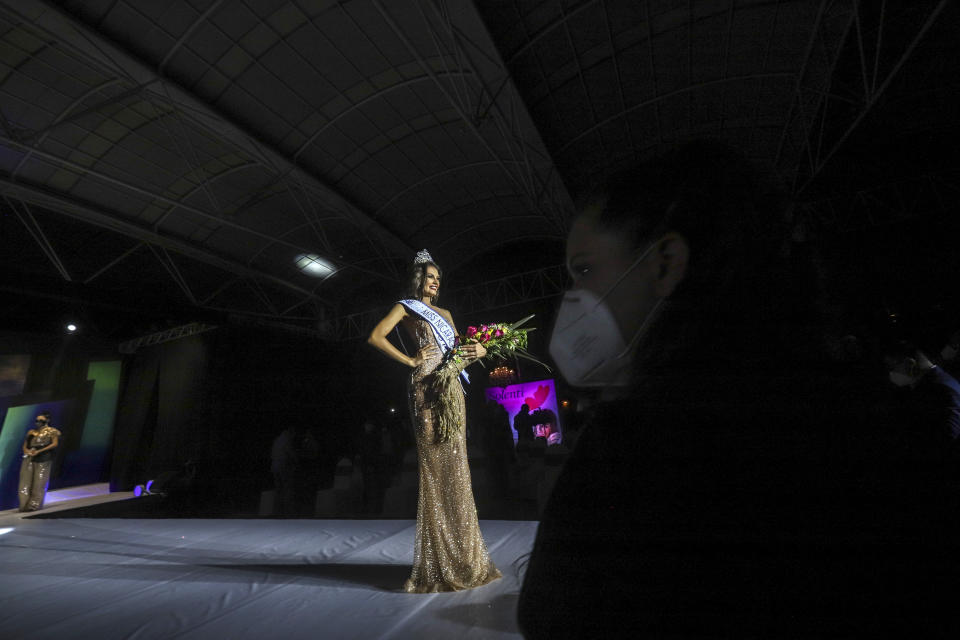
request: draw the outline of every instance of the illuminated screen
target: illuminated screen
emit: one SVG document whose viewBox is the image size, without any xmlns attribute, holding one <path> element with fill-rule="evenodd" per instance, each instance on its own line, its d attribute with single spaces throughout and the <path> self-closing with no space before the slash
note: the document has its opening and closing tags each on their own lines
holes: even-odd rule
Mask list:
<svg viewBox="0 0 960 640">
<path fill-rule="evenodd" d="M 105 470 L 108 464 L 107 456 L 112 442 L 115 415 L 119 396 L 119 387 L 122 368 L 121 361 L 92 361 L 88 367 L 87 379 L 92 385 L 91 393 L 79 446 L 65 454 L 57 481 L 59 486 L 73 486 L 96 483 L 104 479 Z"/>
<path fill-rule="evenodd" d="M 507 411 L 513 428 L 516 416 L 521 410 L 521 406 L 526 404 L 532 417 L 533 436 L 546 438 L 548 444 L 560 444 L 562 437 L 555 382 L 552 378 L 502 387 L 488 387 L 485 392 L 487 398 L 496 401 Z M 514 441 L 518 439 L 517 431 L 513 430 Z"/>
</svg>

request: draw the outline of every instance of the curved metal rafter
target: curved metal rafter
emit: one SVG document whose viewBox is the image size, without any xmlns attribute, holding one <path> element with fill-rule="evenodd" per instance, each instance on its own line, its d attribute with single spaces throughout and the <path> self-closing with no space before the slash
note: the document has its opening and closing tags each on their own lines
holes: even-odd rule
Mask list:
<svg viewBox="0 0 960 640">
<path fill-rule="evenodd" d="M 472 197 L 470 203 L 465 205 L 452 205 L 420 225 L 411 231 L 411 236 L 421 232 L 424 228 L 433 224 L 439 219 L 446 217 L 453 211 L 466 210 L 472 207 L 479 209 L 481 204 L 493 201 L 501 202 L 506 199 L 523 200 L 523 196 L 515 193 L 494 193 L 491 195 L 480 198 Z"/>
<path fill-rule="evenodd" d="M 390 242 L 402 252 L 412 251 L 403 241 L 368 215 L 360 206 L 313 174 L 302 171 L 291 159 L 268 143 L 259 140 L 252 133 L 188 90 L 150 67 L 134 54 L 45 0 L 26 0 L 15 9 L 4 9 L 9 13 L 30 24 L 32 28 L 47 34 L 78 56 L 99 68 L 111 68 L 113 75 L 120 75 L 134 83 L 160 80 L 165 87 L 175 93 L 174 106 L 185 112 L 191 112 L 192 121 L 222 138 L 226 133 L 228 142 L 256 158 L 263 158 L 264 168 L 273 173 L 282 173 L 288 169 L 313 189 L 345 204 L 348 211 L 344 216 L 363 229 L 376 229 L 383 239 Z M 34 21 L 25 20 L 24 12 L 41 17 Z M 97 49 L 91 53 L 88 43 Z M 80 37 L 84 43 L 75 44 Z"/>
<path fill-rule="evenodd" d="M 162 194 L 155 193 L 78 164 L 60 157 L 24 144 L 4 136 L 0 136 L 0 142 L 26 150 L 33 149 L 36 155 L 55 165 L 60 165 L 110 184 L 136 193 L 143 197 L 153 199 L 173 206 L 177 206 L 197 216 L 217 222 L 221 224 L 254 236 L 281 243 L 299 251 L 309 251 L 302 246 L 280 240 L 270 235 L 192 206 L 172 199 Z"/>
<path fill-rule="evenodd" d="M 101 210 L 40 188 L 13 181 L 5 177 L 0 177 L 0 194 L 38 205 L 47 209 L 155 246 L 170 250 L 243 277 L 262 279 L 311 298 L 329 306 L 329 302 L 297 284 L 283 278 L 256 269 L 212 252 L 209 248 L 172 236 L 162 234 L 141 224 L 136 223 L 118 214 Z"/>
<path fill-rule="evenodd" d="M 189 191 L 178 198 L 177 200 L 180 204 L 185 201 L 202 189 L 208 187 L 214 182 L 222 178 L 242 170 L 255 167 L 260 167 L 259 163 L 253 162 L 248 162 L 229 167 L 219 173 L 209 177 L 202 184 L 198 184 Z M 178 205 L 168 208 L 153 224 L 158 226 L 171 214 L 180 206 Z M 191 170 L 190 173 L 195 173 L 195 170 Z"/>
<path fill-rule="evenodd" d="M 460 165 L 429 175 L 417 182 L 412 184 L 395 194 L 375 211 L 373 215 L 379 215 L 397 199 L 412 191 L 441 177 L 461 171 L 489 165 L 498 164 L 495 160 L 491 160 Z"/>
<path fill-rule="evenodd" d="M 208 19 L 222 4 L 224 0 L 215 0 L 207 8 L 191 25 L 180 37 L 177 41 L 168 51 L 158 66 L 158 73 L 162 74 L 165 66 L 187 40 L 192 36 L 196 29 Z"/>
<path fill-rule="evenodd" d="M 30 141 L 36 140 L 35 144 L 42 145 L 51 131 L 65 119 L 73 110 L 77 106 L 92 95 L 121 82 L 120 78 L 114 78 L 91 88 L 75 100 L 67 107 L 59 113 L 51 124 L 42 131 L 35 132 L 27 138 Z M 33 153 L 27 153 L 20 160 L 11 173 L 12 177 L 16 177 L 22 167 Z M 96 109 L 101 107 L 103 103 L 99 103 L 90 109 Z"/>
<path fill-rule="evenodd" d="M 821 0 L 818 11 L 804 55 L 800 70 L 796 77 L 794 98 L 789 108 L 779 140 L 773 163 L 774 168 L 778 166 L 789 131 L 790 125 L 793 121 L 794 113 L 801 103 L 803 90 L 803 82 L 820 33 L 820 29 L 828 4 L 828 0 Z M 841 43 L 846 37 L 846 33 L 852 27 L 853 21 L 852 15 L 844 30 L 844 34 L 841 38 Z M 831 64 L 831 75 L 833 66 L 839 56 L 838 52 Z"/>
<path fill-rule="evenodd" d="M 385 88 L 353 104 L 336 115 L 313 134 L 299 147 L 292 157 L 294 161 L 298 160 L 300 155 L 322 134 L 339 120 L 367 104 L 374 101 L 381 99 L 394 90 L 406 87 L 410 85 L 432 80 L 429 76 L 425 75 L 415 78 L 408 79 Z M 470 75 L 466 72 L 461 71 L 457 72 L 445 73 L 440 75 Z"/>
<path fill-rule="evenodd" d="M 132 127 L 127 127 L 122 137 L 116 140 L 111 140 L 111 148 L 118 145 L 129 136 L 137 136 L 152 144 L 156 144 L 155 140 L 142 136 L 140 130 L 147 126 L 158 122 L 163 118 L 170 115 L 173 111 L 158 111 L 156 116 L 151 118 L 146 118 L 143 122 Z M 26 142 L 16 141 L 28 150 L 27 156 L 31 156 L 36 155 L 39 150 L 39 146 L 45 137 L 31 145 Z M 169 174 L 177 179 L 181 177 L 166 168 L 151 162 L 147 159 L 143 158 L 143 160 L 153 166 L 159 171 Z M 103 162 L 104 156 L 94 156 L 81 151 L 77 151 L 94 160 L 94 163 Z M 121 168 L 111 165 L 112 169 L 125 173 L 130 173 Z M 89 136 L 97 135 L 95 131 L 90 131 Z M 137 94 L 144 89 L 144 87 L 137 88 Z M 138 179 L 139 176 L 132 176 Z M 132 107 L 125 107 L 129 109 Z"/>
<path fill-rule="evenodd" d="M 254 255 L 247 261 L 247 266 L 252 266 L 256 259 L 272 246 L 276 244 L 282 244 L 292 246 L 282 239 L 293 234 L 305 227 L 311 226 L 311 222 L 305 222 L 284 232 L 279 238 L 272 239 L 264 245 L 260 247 Z M 371 275 L 375 276 L 380 279 L 391 279 L 388 275 L 380 271 L 364 268 L 359 265 L 367 260 L 362 260 L 348 263 L 336 269 L 335 273 L 347 268 Z M 301 249 L 301 252 L 314 253 L 305 249 Z M 327 280 L 331 276 L 326 276 L 323 281 Z M 327 258 L 333 261 L 333 258 Z M 376 259 L 383 259 L 379 257 Z"/>
<path fill-rule="evenodd" d="M 719 79 L 698 83 L 666 93 L 633 105 L 605 119 L 586 129 L 576 136 L 568 141 L 559 149 L 558 153 L 563 153 L 571 146 L 596 130 L 613 121 L 641 108 L 657 104 L 667 99 L 710 86 L 755 79 L 778 78 L 792 78 L 795 74 L 788 72 L 771 72 L 773 73 L 750 74 Z"/>
<path fill-rule="evenodd" d="M 417 61 L 420 66 L 434 81 L 435 85 L 458 114 L 470 131 L 500 167 L 504 174 L 518 189 L 522 193 L 526 193 L 527 189 L 520 179 L 509 170 L 505 162 L 482 134 L 473 120 L 464 113 L 458 102 L 449 93 L 437 76 L 435 71 L 427 64 L 424 58 L 379 0 L 371 0 L 381 16 L 408 51 Z M 535 201 L 532 205 L 537 206 Z"/>
<path fill-rule="evenodd" d="M 843 132 L 826 153 L 821 156 L 818 149 L 816 161 L 812 166 L 810 174 L 800 186 L 794 185 L 794 195 L 798 196 L 806 190 L 816 179 L 820 173 L 868 115 L 903 68 L 927 33 L 933 26 L 945 8 L 950 4 L 950 0 L 940 0 L 927 16 L 916 35 L 911 39 L 904 52 L 900 55 L 882 83 L 875 89 L 871 89 L 865 75 L 866 71 L 864 66 L 864 81 L 865 101 L 853 121 L 845 128 Z M 859 15 L 859 4 L 854 9 L 855 17 Z M 865 65 L 865 60 L 861 57 L 861 65 Z"/>
<path fill-rule="evenodd" d="M 459 117 L 455 119 L 446 121 L 438 121 L 435 123 L 419 129 L 414 129 L 410 126 L 410 132 L 396 139 L 390 141 L 392 146 L 399 152 L 405 156 L 407 156 L 400 147 L 400 143 L 409 138 L 414 136 L 419 137 L 423 132 L 439 128 L 444 128 L 459 121 Z M 335 184 L 339 184 L 346 176 L 350 175 L 365 162 L 375 157 L 375 154 L 367 153 L 363 159 L 352 166 L 348 168 L 343 162 L 338 162 L 338 165 L 346 168 L 346 173 L 335 180 Z M 430 113 L 429 115 L 436 117 L 436 113 Z M 362 148 L 363 145 L 358 144 L 356 148 Z"/>
<path fill-rule="evenodd" d="M 540 220 L 541 216 L 532 214 L 524 215 L 504 216 L 486 219 L 482 222 L 462 229 L 444 239 L 437 247 L 442 247 L 462 236 L 469 233 L 478 232 L 484 229 L 488 229 L 491 224 L 495 225 L 503 223 L 516 223 L 522 220 Z M 503 237 L 500 242 L 488 244 L 487 248 L 501 244 L 506 244 L 511 242 L 516 238 L 508 237 Z M 557 239 L 564 239 L 560 234 L 555 236 L 543 236 L 546 237 L 553 237 Z"/>
<path fill-rule="evenodd" d="M 596 3 L 600 0 L 587 0 L 587 1 L 544 27 L 532 37 L 521 47 L 511 54 L 505 62 L 508 66 L 545 36 L 549 34 L 555 29 L 566 24 L 572 18 Z"/>
<path fill-rule="evenodd" d="M 451 21 L 454 14 L 469 22 L 470 12 L 464 12 L 462 5 L 453 10 L 447 6 L 447 0 L 439 0 L 428 3 L 437 19 L 442 25 L 443 34 L 450 40 L 449 46 L 455 53 L 462 66 L 471 70 L 480 90 L 476 107 L 478 121 L 489 118 L 500 135 L 512 160 L 520 165 L 514 181 L 529 198 L 532 206 L 559 229 L 564 229 L 566 216 L 571 204 L 569 194 L 561 179 L 552 180 L 556 166 L 527 110 L 512 80 L 512 75 L 496 53 L 492 55 Z M 475 55 L 481 56 L 493 71 L 492 84 L 483 75 L 474 59 Z M 546 178 L 541 175 L 542 168 L 534 165 L 533 156 L 549 164 Z M 435 28 L 421 9 L 424 21 L 431 30 Z M 483 107 L 485 97 L 489 104 Z M 499 85 L 495 91 L 493 85 Z M 496 47 L 491 43 L 494 52 Z"/>
</svg>

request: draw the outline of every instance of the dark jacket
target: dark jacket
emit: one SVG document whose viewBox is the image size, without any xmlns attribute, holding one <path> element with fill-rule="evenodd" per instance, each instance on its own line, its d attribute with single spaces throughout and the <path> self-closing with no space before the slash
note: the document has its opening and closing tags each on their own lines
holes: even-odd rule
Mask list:
<svg viewBox="0 0 960 640">
<path fill-rule="evenodd" d="M 930 565 L 952 553 L 954 546 L 932 530 L 906 523 L 934 523 L 932 503 L 941 517 L 948 506 L 944 490 L 894 471 L 896 451 L 887 429 L 865 418 L 856 399 L 863 394 L 815 372 L 768 373 L 663 381 L 648 392 L 604 407 L 583 433 L 546 506 L 525 576 L 518 608 L 520 627 L 527 638 L 599 637 L 627 632 L 632 637 L 861 637 L 870 629 L 887 632 L 898 629 L 935 635 L 934 627 L 953 614 L 946 590 L 939 591 L 928 577 Z M 901 500 L 921 491 L 927 495 L 909 516 Z M 943 517 L 933 528 L 947 532 Z"/>
</svg>

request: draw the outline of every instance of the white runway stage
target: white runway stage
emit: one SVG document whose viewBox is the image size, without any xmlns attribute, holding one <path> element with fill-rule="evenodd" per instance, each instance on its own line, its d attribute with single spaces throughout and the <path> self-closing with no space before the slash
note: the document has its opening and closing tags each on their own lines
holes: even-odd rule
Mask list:
<svg viewBox="0 0 960 640">
<path fill-rule="evenodd" d="M 8 511 L 0 515 L 0 638 L 100 638 L 186 638 L 223 640 L 277 638 L 519 638 L 515 620 L 520 568 L 533 544 L 537 523 L 529 521 L 484 521 L 480 524 L 493 558 L 505 578 L 480 588 L 457 593 L 407 594 L 399 591 L 412 559 L 414 523 L 408 520 L 134 519 L 31 519 Z"/>
</svg>

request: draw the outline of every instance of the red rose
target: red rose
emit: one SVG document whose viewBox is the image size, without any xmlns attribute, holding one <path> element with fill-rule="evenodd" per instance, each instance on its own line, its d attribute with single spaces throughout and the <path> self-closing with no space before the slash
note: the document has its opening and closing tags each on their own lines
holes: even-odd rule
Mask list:
<svg viewBox="0 0 960 640">
<path fill-rule="evenodd" d="M 504 334 L 503 330 L 502 330 L 498 328 L 495 332 L 494 335 L 495 338 L 499 338 L 503 336 Z"/>
<path fill-rule="evenodd" d="M 466 333 L 466 337 L 468 338 L 472 338 L 475 336 L 477 332 L 477 328 L 473 326 L 469 326 L 467 329 Z"/>
</svg>

